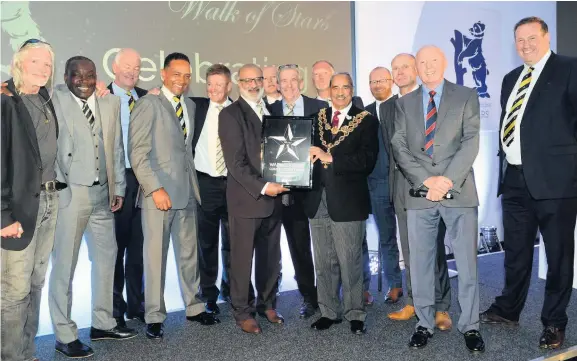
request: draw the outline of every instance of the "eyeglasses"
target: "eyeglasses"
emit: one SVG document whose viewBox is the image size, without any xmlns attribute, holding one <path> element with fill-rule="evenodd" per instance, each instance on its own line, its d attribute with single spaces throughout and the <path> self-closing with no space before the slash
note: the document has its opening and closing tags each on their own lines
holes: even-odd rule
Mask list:
<svg viewBox="0 0 577 361">
<path fill-rule="evenodd" d="M 388 82 L 393 80 L 391 79 L 378 79 L 380 80 L 375 80 L 369 81 L 369 84 L 372 85 L 383 85 Z"/>
<path fill-rule="evenodd" d="M 264 79 L 264 77 L 260 76 L 262 77 L 253 78 L 249 78 L 239 79 L 239 81 L 247 85 L 252 83 L 254 82 L 258 84 L 258 83 L 262 83 Z"/>
<path fill-rule="evenodd" d="M 296 64 L 286 64 L 278 67 L 278 70 L 291 69 L 299 69 L 299 66 Z"/>
<path fill-rule="evenodd" d="M 20 46 L 19 50 L 21 50 L 26 46 L 31 44 L 35 44 L 39 43 L 49 45 L 50 47 L 50 44 L 49 43 L 38 39 L 33 38 L 27 40 Z"/>
</svg>

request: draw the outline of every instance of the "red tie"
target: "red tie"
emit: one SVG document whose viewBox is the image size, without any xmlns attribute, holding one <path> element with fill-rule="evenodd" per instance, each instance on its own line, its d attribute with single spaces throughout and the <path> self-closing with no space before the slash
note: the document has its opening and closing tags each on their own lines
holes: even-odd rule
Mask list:
<svg viewBox="0 0 577 361">
<path fill-rule="evenodd" d="M 339 119 L 338 117 L 341 113 L 337 110 L 336 112 L 335 110 L 332 120 L 332 127 L 338 129 L 339 123 Z"/>
</svg>

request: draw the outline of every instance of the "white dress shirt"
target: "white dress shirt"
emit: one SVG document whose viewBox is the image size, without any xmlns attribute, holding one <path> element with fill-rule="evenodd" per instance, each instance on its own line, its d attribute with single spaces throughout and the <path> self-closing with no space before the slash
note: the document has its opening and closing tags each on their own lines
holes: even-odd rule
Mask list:
<svg viewBox="0 0 577 361">
<path fill-rule="evenodd" d="M 226 167 L 222 174 L 218 174 L 216 170 L 216 159 L 219 117 L 220 112 L 217 107 L 221 106 L 225 107 L 231 104 L 231 100 L 227 99 L 224 103 L 220 104 L 210 101 L 209 107 L 207 111 L 206 118 L 195 149 L 195 157 L 194 161 L 196 170 L 207 174 L 213 177 L 226 176 L 227 172 Z"/>
<path fill-rule="evenodd" d="M 184 94 L 180 96 L 180 103 L 183 110 L 183 117 L 187 131 L 187 139 L 190 135 L 191 137 L 190 130 L 190 119 L 189 119 L 186 105 L 184 101 Z M 162 85 L 161 90 L 162 94 L 168 99 L 172 106 L 176 114 L 176 107 L 178 103 L 177 101 L 174 101 L 173 97 L 175 96 L 169 89 Z"/>
<path fill-rule="evenodd" d="M 520 127 L 523 117 L 525 109 L 534 87 L 545 65 L 551 54 L 550 49 L 540 61 L 533 65 L 534 70 L 532 71 L 530 84 L 525 95 L 522 105 L 518 112 L 513 133 L 514 138 L 509 147 L 502 143 L 503 149 L 506 155 L 507 163 L 515 165 L 522 165 L 521 152 L 521 136 Z M 517 92 L 522 79 L 527 73 L 530 66 L 525 63 L 524 68 L 516 82 L 508 99 L 506 107 L 506 112 L 500 132 L 500 141 L 502 142 L 504 131 L 507 124 L 507 117 L 512 106 L 517 96 Z"/>
<path fill-rule="evenodd" d="M 96 106 L 95 95 L 94 93 L 87 99 L 86 100 L 87 104 L 92 113 L 95 118 L 95 123 L 96 121 L 96 114 L 95 110 Z M 79 98 L 71 92 L 72 95 L 75 100 L 78 104 L 82 112 L 83 112 L 83 100 Z M 98 175 L 98 171 L 97 173 L 95 181 L 96 182 L 100 181 L 99 180 Z M 88 120 L 85 116 L 85 118 L 88 123 Z"/>
<path fill-rule="evenodd" d="M 338 116 L 339 122 L 338 126 L 341 127 L 346 117 L 352 106 L 352 102 L 350 102 L 344 109 L 338 110 L 340 113 Z M 333 108 L 332 109 L 332 115 L 334 118 L 334 115 L 337 110 Z M 332 124 L 332 117 L 331 119 L 327 119 L 328 122 Z"/>
</svg>

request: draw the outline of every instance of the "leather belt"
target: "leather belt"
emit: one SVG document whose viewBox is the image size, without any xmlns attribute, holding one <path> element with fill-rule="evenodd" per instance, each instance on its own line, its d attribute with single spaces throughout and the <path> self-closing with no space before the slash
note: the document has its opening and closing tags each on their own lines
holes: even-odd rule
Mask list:
<svg viewBox="0 0 577 361">
<path fill-rule="evenodd" d="M 209 177 L 210 178 L 222 180 L 226 180 L 228 178 L 225 176 L 220 176 L 214 177 L 208 174 L 197 170 L 197 176 Z"/>
<path fill-rule="evenodd" d="M 41 185 L 40 190 L 41 188 L 41 191 L 53 192 L 62 190 L 66 188 L 67 188 L 67 184 L 65 183 L 60 182 L 56 180 L 52 180 L 54 181 L 49 181 L 42 184 Z"/>
</svg>

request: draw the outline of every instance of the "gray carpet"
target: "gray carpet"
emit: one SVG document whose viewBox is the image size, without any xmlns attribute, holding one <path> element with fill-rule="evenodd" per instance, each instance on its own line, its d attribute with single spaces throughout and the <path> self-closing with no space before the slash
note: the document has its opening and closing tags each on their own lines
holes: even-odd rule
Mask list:
<svg viewBox="0 0 577 361">
<path fill-rule="evenodd" d="M 526 306 L 521 318 L 519 327 L 487 326 L 482 325 L 481 330 L 487 345 L 486 353 L 479 355 L 470 355 L 464 345 L 463 337 L 456 329 L 446 333 L 437 332 L 428 346 L 420 350 L 408 349 L 407 343 L 413 331 L 415 321 L 393 322 L 387 318 L 386 314 L 402 307 L 402 302 L 392 306 L 383 304 L 384 294 L 376 292 L 376 278 L 372 281 L 376 303 L 368 309 L 367 334 L 358 337 L 350 333 L 348 321 L 323 332 L 310 330 L 310 320 L 299 320 L 298 315 L 299 297 L 297 291 L 283 293 L 279 299 L 279 310 L 285 317 L 287 323 L 283 326 L 270 325 L 261 318 L 262 335 L 249 335 L 243 333 L 236 327 L 227 304 L 221 304 L 221 324 L 209 328 L 186 321 L 183 312 L 171 313 L 165 323 L 165 336 L 163 341 L 148 340 L 144 335 L 144 325 L 135 321 L 128 321 L 129 325 L 141 331 L 138 337 L 124 341 L 102 341 L 90 343 L 88 329 L 80 330 L 80 340 L 92 345 L 96 354 L 90 359 L 111 361 L 116 360 L 132 361 L 159 360 L 182 361 L 201 360 L 263 360 L 320 360 L 332 361 L 347 360 L 427 360 L 452 361 L 477 360 L 506 361 L 529 360 L 558 353 L 541 351 L 538 347 L 538 339 L 542 330 L 540 320 L 540 311 L 543 299 L 544 281 L 537 278 L 537 248 L 534 255 L 533 277 Z M 495 254 L 479 258 L 481 310 L 486 309 L 501 290 L 503 283 L 503 254 Z M 37 338 L 38 355 L 43 361 L 68 359 L 54 351 L 54 337 L 50 335 Z M 568 309 L 570 319 L 564 348 L 577 344 L 577 327 L 574 322 L 577 314 L 575 296 Z M 458 308 L 456 296 L 457 278 L 452 280 L 453 291 L 451 314 L 455 326 L 457 322 Z"/>
</svg>

